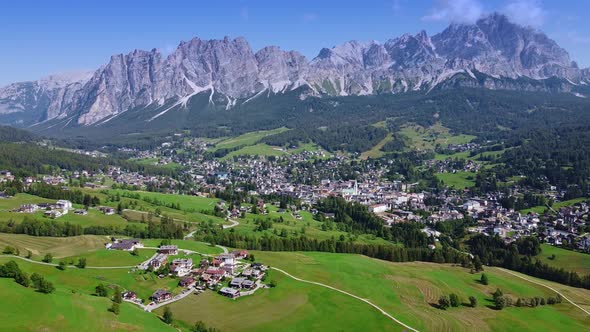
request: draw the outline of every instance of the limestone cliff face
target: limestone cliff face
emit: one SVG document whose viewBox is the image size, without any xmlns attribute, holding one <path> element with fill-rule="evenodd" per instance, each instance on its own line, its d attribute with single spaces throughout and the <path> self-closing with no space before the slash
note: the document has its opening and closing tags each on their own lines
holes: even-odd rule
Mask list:
<svg viewBox="0 0 590 332">
<path fill-rule="evenodd" d="M 211 102 L 222 100 L 228 109 L 262 92 L 281 93 L 306 85 L 316 95 L 361 95 L 381 93 L 394 93 L 457 86 L 473 86 L 495 89 L 570 91 L 573 84 L 590 84 L 590 69 L 580 69 L 570 58 L 567 52 L 540 31 L 512 23 L 503 15 L 493 14 L 470 25 L 453 24 L 440 33 L 429 37 L 424 30 L 414 35 L 406 34 L 383 43 L 351 41 L 331 48 L 323 48 L 311 62 L 297 51 L 284 51 L 275 46 L 264 47 L 255 54 L 245 39 L 202 40 L 197 38 L 181 43 L 173 53 L 165 57 L 157 50 L 145 51 L 137 50 L 125 55 L 121 54 L 112 56 L 109 62 L 94 72 L 67 76 L 53 76 L 39 81 L 15 83 L 0 89 L 0 122 L 24 126 L 54 119 L 62 119 L 82 125 L 94 125 L 113 119 L 118 115 L 131 109 L 152 105 L 161 106 L 174 99 L 177 105 L 185 105 L 192 96 L 201 93 L 209 93 Z M 555 77 L 565 82 L 548 86 L 533 82 Z"/>
</svg>

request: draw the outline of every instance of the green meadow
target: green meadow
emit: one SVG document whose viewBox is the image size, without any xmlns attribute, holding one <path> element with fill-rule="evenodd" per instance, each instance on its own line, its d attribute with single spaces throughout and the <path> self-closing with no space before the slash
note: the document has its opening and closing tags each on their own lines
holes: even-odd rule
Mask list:
<svg viewBox="0 0 590 332">
<path fill-rule="evenodd" d="M 136 306 L 126 303 L 122 303 L 120 315 L 116 315 L 106 310 L 112 305 L 109 299 L 71 291 L 57 284 L 54 294 L 41 294 L 30 288 L 25 288 L 17 284 L 12 279 L 0 279 L 0 292 L 4 298 L 0 303 L 0 322 L 2 331 L 45 331 L 49 332 L 74 331 L 155 331 L 175 331 L 172 327 L 165 325 L 157 316 L 148 314 Z"/>
<path fill-rule="evenodd" d="M 437 173 L 436 177 L 446 185 L 452 187 L 456 189 L 460 189 L 469 188 L 475 186 L 475 181 L 476 173 L 470 172 L 458 172 L 454 173 Z"/>
<path fill-rule="evenodd" d="M 500 311 L 492 308 L 491 294 L 497 287 L 510 297 L 556 296 L 553 291 L 512 275 L 501 269 L 487 267 L 485 271 L 491 282 L 486 286 L 478 282 L 481 275 L 457 266 L 421 262 L 397 263 L 382 261 L 358 255 L 309 252 L 254 252 L 256 260 L 273 267 L 281 268 L 297 277 L 336 287 L 370 301 L 403 322 L 421 331 L 534 331 L 584 331 L 590 323 L 590 317 L 567 302 L 558 305 L 529 308 L 510 307 Z M 337 331 L 343 330 L 402 331 L 404 327 L 392 321 L 368 304 L 330 289 L 297 281 L 275 270 L 271 270 L 267 279 L 276 281 L 277 288 L 259 290 L 254 295 L 232 300 L 207 291 L 199 295 L 191 295 L 182 300 L 169 305 L 174 315 L 174 325 L 185 332 L 198 320 L 223 331 L 300 330 L 314 330 Z M 108 312 L 109 300 L 92 296 L 96 284 L 103 283 L 111 288 L 117 286 L 137 292 L 140 298 L 147 299 L 156 289 L 163 288 L 177 294 L 181 291 L 176 278 L 159 278 L 152 273 L 122 269 L 81 269 L 71 268 L 61 271 L 54 267 L 16 260 L 23 271 L 40 273 L 57 286 L 56 294 L 43 295 L 21 286 L 8 279 L 0 279 L 1 293 L 19 297 L 18 305 L 0 307 L 3 324 L 17 330 L 31 330 L 66 331 L 73 330 L 90 315 L 103 323 L 88 322 L 87 330 L 102 331 L 105 325 L 115 330 L 166 329 L 156 316 L 162 314 L 163 308 L 158 309 L 154 314 L 146 313 L 128 304 L 123 304 L 122 314 L 117 317 Z M 94 248 L 89 252 L 78 252 L 75 257 L 87 257 L 89 266 L 112 264 L 129 264 L 129 253 L 103 250 L 80 242 L 80 248 Z M 439 295 L 457 293 L 464 304 L 471 295 L 479 300 L 476 309 L 465 306 L 441 310 L 434 307 Z M 586 309 L 590 309 L 590 290 L 573 288 L 546 281 L 540 281 L 553 287 Z M 182 248 L 200 251 L 220 249 L 192 241 L 175 241 Z M 27 320 L 18 319 L 24 315 L 36 316 L 32 311 L 53 304 L 56 310 L 49 308 L 37 319 Z M 153 249 L 141 249 L 141 259 L 153 253 Z M 159 240 L 148 240 L 145 245 L 156 246 Z M 64 317 L 63 321 L 49 319 L 60 315 Z M 13 258 L 0 257 L 0 264 Z M 194 261 L 199 261 L 201 255 L 191 255 Z M 23 244 L 27 239 L 18 239 Z"/>
<path fill-rule="evenodd" d="M 588 198 L 586 197 L 580 197 L 582 198 L 577 198 L 569 200 L 564 201 L 556 202 L 551 206 L 555 210 L 559 210 L 559 208 L 564 207 L 571 206 L 588 200 Z M 520 212 L 524 214 L 526 214 L 530 212 L 534 212 L 540 214 L 544 213 L 545 210 L 549 210 L 547 206 L 538 206 L 527 209 L 521 210 Z"/>
<path fill-rule="evenodd" d="M 229 149 L 244 146 L 249 146 L 254 145 L 261 139 L 265 137 L 283 132 L 289 130 L 289 129 L 283 127 L 271 130 L 256 131 L 247 133 L 239 136 L 225 139 L 220 141 L 215 145 L 215 149 L 220 149 L 225 148 Z"/>
<path fill-rule="evenodd" d="M 537 256 L 541 261 L 550 265 L 570 271 L 575 271 L 582 275 L 590 275 L 590 254 L 578 252 L 557 247 L 546 244 L 541 244 L 542 252 Z M 551 259 L 552 255 L 556 255 L 554 259 Z"/>
<path fill-rule="evenodd" d="M 355 255 L 318 253 L 287 253 L 255 252 L 256 259 L 276 267 L 281 268 L 297 277 L 324 283 L 344 290 L 371 301 L 405 323 L 422 331 L 439 331 L 443 330 L 456 331 L 522 331 L 526 330 L 561 331 L 585 330 L 590 322 L 590 317 L 571 305 L 564 303 L 557 305 L 534 308 L 520 308 L 512 307 L 499 311 L 491 308 L 491 293 L 497 288 L 501 288 L 505 294 L 515 297 L 554 296 L 553 292 L 545 288 L 515 277 L 497 268 L 485 268 L 491 284 L 484 286 L 478 282 L 481 273 L 472 274 L 466 269 L 449 265 L 417 262 L 411 263 L 392 263 Z M 457 293 L 462 301 L 466 303 L 469 296 L 476 296 L 479 305 L 475 308 L 464 306 L 443 311 L 433 306 L 441 294 Z M 573 288 L 543 281 L 559 290 L 576 301 L 590 307 L 586 299 L 590 294 L 589 290 Z M 273 277 L 280 273 L 272 270 Z"/>
<path fill-rule="evenodd" d="M 186 328 L 201 320 L 209 326 L 217 328 L 223 331 L 402 331 L 401 327 L 390 320 L 380 313 L 364 303 L 334 291 L 312 285 L 301 283 L 278 273 L 271 272 L 271 277 L 277 284 L 276 288 L 259 290 L 253 295 L 233 300 L 220 296 L 209 291 L 199 295 L 189 296 L 182 300 L 169 305 L 175 319 L 175 324 Z M 157 309 L 157 313 L 162 315 L 163 309 Z"/>
</svg>

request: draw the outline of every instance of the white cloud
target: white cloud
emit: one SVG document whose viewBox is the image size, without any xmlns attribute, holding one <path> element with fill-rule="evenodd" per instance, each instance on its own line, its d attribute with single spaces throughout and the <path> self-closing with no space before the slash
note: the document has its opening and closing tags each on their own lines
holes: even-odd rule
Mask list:
<svg viewBox="0 0 590 332">
<path fill-rule="evenodd" d="M 317 20 L 318 19 L 318 15 L 315 13 L 305 13 L 302 18 L 304 22 L 312 22 Z"/>
<path fill-rule="evenodd" d="M 461 23 L 473 23 L 482 16 L 484 10 L 479 0 L 438 0 L 429 15 L 422 17 L 423 20 L 428 21 L 439 21 Z"/>
<path fill-rule="evenodd" d="M 511 0 L 505 7 L 503 11 L 513 22 L 523 25 L 528 26 L 535 27 L 539 27 L 543 25 L 545 21 L 546 13 L 542 6 L 541 1 L 537 0 Z"/>
</svg>

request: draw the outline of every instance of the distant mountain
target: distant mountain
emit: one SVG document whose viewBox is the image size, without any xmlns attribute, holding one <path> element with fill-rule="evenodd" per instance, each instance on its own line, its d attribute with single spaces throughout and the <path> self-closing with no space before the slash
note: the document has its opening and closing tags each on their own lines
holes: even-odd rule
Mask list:
<svg viewBox="0 0 590 332">
<path fill-rule="evenodd" d="M 459 86 L 534 91 L 571 92 L 573 87 L 590 84 L 590 70 L 578 68 L 566 51 L 540 31 L 512 23 L 503 15 L 493 14 L 479 20 L 474 25 L 452 24 L 439 34 L 428 36 L 423 30 L 415 35 L 407 34 L 384 43 L 351 41 L 335 47 L 322 49 L 316 57 L 310 61 L 296 51 L 284 51 L 275 46 L 266 47 L 255 53 L 245 39 L 202 40 L 197 38 L 181 43 L 173 53 L 164 58 L 158 50 L 144 51 L 136 50 L 126 55 L 121 54 L 112 56 L 109 62 L 93 73 L 70 77 L 51 77 L 40 81 L 15 83 L 0 89 L 0 122 L 13 125 L 28 126 L 45 123 L 45 128 L 59 124 L 59 128 L 75 126 L 104 125 L 129 110 L 149 109 L 151 116 L 140 121 L 151 122 L 174 110 L 187 108 L 196 95 L 206 96 L 209 105 L 222 106 L 228 110 L 258 97 L 284 93 L 302 87 L 300 98 L 327 95 L 336 96 L 386 94 L 451 88 Z"/>
</svg>

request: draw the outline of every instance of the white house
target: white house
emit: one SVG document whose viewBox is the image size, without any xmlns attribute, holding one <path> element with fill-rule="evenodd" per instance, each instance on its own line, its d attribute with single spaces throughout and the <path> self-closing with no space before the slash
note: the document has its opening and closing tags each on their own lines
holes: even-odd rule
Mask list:
<svg viewBox="0 0 590 332">
<path fill-rule="evenodd" d="M 369 207 L 369 211 L 375 213 L 381 213 L 385 212 L 389 209 L 387 204 L 382 203 L 380 204 L 376 204 L 372 205 Z"/>
</svg>

